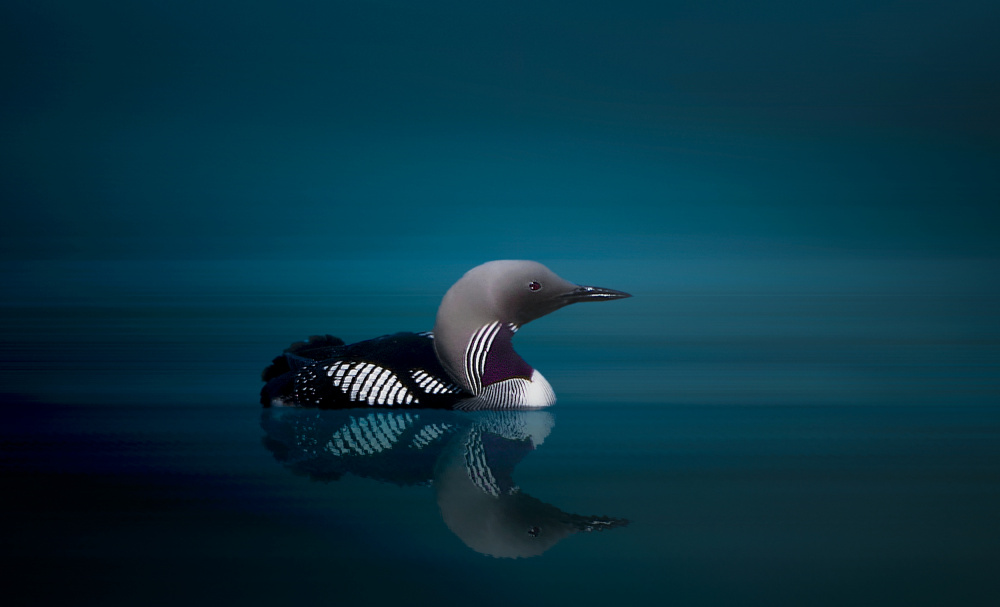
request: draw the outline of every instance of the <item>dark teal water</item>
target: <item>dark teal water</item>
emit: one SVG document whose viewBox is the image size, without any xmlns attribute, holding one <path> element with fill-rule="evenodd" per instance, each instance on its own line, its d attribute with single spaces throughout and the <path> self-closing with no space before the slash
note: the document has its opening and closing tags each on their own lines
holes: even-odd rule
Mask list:
<svg viewBox="0 0 1000 607">
<path fill-rule="evenodd" d="M 0 553 L 5 583 L 0 603 L 92 605 L 274 603 L 517 605 L 1000 605 L 1000 249 L 1000 50 L 998 2 L 649 2 L 247 2 L 3 1 L 0 10 Z M 515 347 L 552 383 L 560 400 L 550 411 L 526 417 L 261 416 L 259 370 L 290 342 L 321 332 L 351 341 L 431 326 L 441 294 L 469 267 L 502 257 L 537 259 L 569 280 L 631 291 L 633 299 L 564 309 L 519 331 Z"/>
<path fill-rule="evenodd" d="M 406 274 L 391 294 L 371 276 L 386 277 L 383 267 L 183 262 L 5 265 L 10 290 L 3 297 L 3 422 L 0 427 L 4 538 L 0 551 L 17 599 L 78 604 L 272 602 L 508 604 L 526 601 L 586 605 L 635 603 L 800 605 L 988 605 L 1000 596 L 995 574 L 1000 558 L 1000 302 L 992 286 L 967 287 L 982 265 L 901 263 L 787 262 L 698 262 L 612 267 L 586 263 L 549 264 L 571 279 L 632 290 L 632 300 L 568 308 L 523 328 L 515 343 L 521 353 L 548 377 L 560 398 L 554 408 L 511 421 L 427 413 L 412 428 L 449 427 L 419 452 L 387 443 L 346 463 L 310 448 L 369 413 L 273 418 L 256 404 L 260 370 L 287 342 L 321 330 L 354 340 L 400 329 L 428 329 L 440 293 L 454 277 L 444 265 Z M 505 501 L 489 498 L 465 477 L 465 437 L 477 426 L 497 487 L 520 489 Z M 741 276 L 787 276 L 750 284 L 696 283 L 670 294 L 662 282 L 710 263 L 742 268 Z M 598 531 L 567 530 L 575 515 L 629 520 L 627 525 Z M 307 282 L 301 277 L 339 271 L 335 280 Z"/>
</svg>

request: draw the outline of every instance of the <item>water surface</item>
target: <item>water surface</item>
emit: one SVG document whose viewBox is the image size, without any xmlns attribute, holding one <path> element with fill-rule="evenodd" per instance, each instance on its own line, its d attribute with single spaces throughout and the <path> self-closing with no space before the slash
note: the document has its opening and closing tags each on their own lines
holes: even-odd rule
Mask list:
<svg viewBox="0 0 1000 607">
<path fill-rule="evenodd" d="M 17 288 L 4 296 L 2 460 L 5 568 L 15 573 L 17 598 L 85 604 L 323 601 L 380 603 L 508 604 L 530 601 L 588 605 L 662 601 L 683 605 L 992 604 L 1000 594 L 994 575 L 1000 559 L 1000 349 L 997 296 L 987 289 L 956 294 L 904 285 L 784 292 L 703 286 L 674 294 L 646 287 L 627 272 L 592 281 L 637 292 L 633 300 L 565 309 L 518 332 L 516 347 L 552 382 L 560 401 L 548 411 L 510 418 L 421 411 L 408 421 L 370 412 L 262 411 L 257 402 L 260 369 L 288 342 L 322 330 L 350 339 L 429 327 L 438 296 L 417 286 L 389 296 L 361 280 L 357 297 L 339 301 L 328 292 L 258 291 L 227 266 L 186 263 L 154 267 L 156 280 L 118 263 L 6 272 Z M 367 443 L 339 440 L 370 426 Z"/>
</svg>

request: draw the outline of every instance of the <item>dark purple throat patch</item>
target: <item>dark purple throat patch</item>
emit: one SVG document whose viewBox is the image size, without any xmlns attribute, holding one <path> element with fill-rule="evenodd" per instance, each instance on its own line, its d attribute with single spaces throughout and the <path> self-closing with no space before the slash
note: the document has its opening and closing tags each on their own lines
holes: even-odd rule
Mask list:
<svg viewBox="0 0 1000 607">
<path fill-rule="evenodd" d="M 514 351 L 512 343 L 513 332 L 508 325 L 503 325 L 494 339 L 486 360 L 482 381 L 484 387 L 491 384 L 508 379 L 515 378 L 531 379 L 534 369 Z"/>
</svg>

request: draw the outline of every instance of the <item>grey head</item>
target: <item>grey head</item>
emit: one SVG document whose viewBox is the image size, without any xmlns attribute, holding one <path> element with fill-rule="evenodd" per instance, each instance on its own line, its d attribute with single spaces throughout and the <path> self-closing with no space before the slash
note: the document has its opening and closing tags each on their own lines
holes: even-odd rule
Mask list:
<svg viewBox="0 0 1000 607">
<path fill-rule="evenodd" d="M 628 293 L 606 288 L 577 285 L 562 278 L 538 262 L 522 260 L 499 260 L 485 263 L 470 270 L 447 291 L 438 310 L 434 331 L 435 350 L 444 368 L 458 384 L 477 397 L 465 408 L 529 408 L 550 405 L 556 399 L 546 380 L 514 352 L 511 342 L 514 333 L 525 324 L 570 304 L 589 301 L 600 301 L 630 297 Z"/>
</svg>

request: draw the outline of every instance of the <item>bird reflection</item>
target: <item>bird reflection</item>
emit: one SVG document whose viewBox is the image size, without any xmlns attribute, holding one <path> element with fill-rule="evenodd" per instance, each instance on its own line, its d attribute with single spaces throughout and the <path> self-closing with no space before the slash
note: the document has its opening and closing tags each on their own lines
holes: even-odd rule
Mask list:
<svg viewBox="0 0 1000 607">
<path fill-rule="evenodd" d="M 521 491 L 513 481 L 513 469 L 526 455 L 542 444 L 555 423 L 551 414 L 545 411 L 484 411 L 472 413 L 432 410 L 325 410 L 290 408 L 265 408 L 260 422 L 266 433 L 263 442 L 277 460 L 293 472 L 321 481 L 333 481 L 348 473 L 397 485 L 428 485 L 433 488 L 444 522 L 469 548 L 490 556 L 512 558 L 538 556 L 569 535 L 628 525 L 628 520 L 603 516 L 584 516 L 567 513 Z"/>
</svg>

